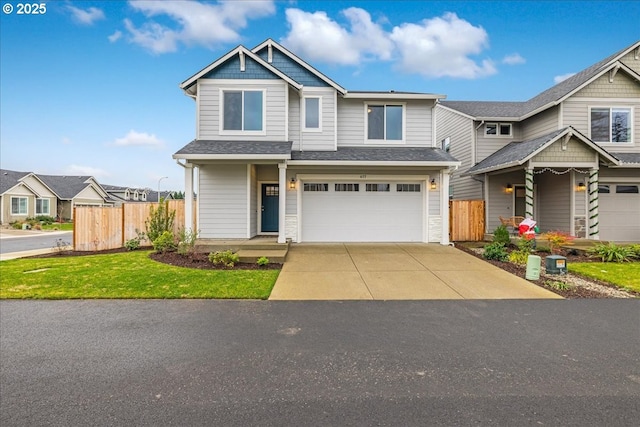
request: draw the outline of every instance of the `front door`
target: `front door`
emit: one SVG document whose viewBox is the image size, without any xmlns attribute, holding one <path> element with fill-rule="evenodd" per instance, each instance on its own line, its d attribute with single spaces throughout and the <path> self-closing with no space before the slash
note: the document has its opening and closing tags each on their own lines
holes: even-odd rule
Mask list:
<svg viewBox="0 0 640 427">
<path fill-rule="evenodd" d="M 279 184 L 261 184 L 261 232 L 278 232 L 279 216 Z"/>
</svg>

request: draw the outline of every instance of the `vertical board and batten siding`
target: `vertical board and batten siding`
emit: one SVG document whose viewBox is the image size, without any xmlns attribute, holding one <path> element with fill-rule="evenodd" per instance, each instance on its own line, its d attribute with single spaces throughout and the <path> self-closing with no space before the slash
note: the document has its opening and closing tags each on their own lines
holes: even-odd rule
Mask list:
<svg viewBox="0 0 640 427">
<path fill-rule="evenodd" d="M 559 107 L 555 106 L 526 119 L 520 123 L 521 131 L 520 140 L 530 140 L 553 132 L 559 129 L 558 112 Z"/>
<path fill-rule="evenodd" d="M 321 89 L 315 87 L 313 91 L 304 92 L 303 96 L 321 96 L 321 132 L 305 131 L 303 125 L 304 117 L 299 117 L 300 122 L 299 126 L 303 127 L 300 136 L 301 136 L 297 149 L 304 151 L 331 151 L 335 150 L 335 109 L 337 92 L 332 88 Z"/>
<path fill-rule="evenodd" d="M 346 99 L 338 98 L 338 146 L 361 146 L 366 144 L 367 131 L 365 119 L 365 103 L 393 104 L 395 101 L 383 100 L 385 101 Z M 427 100 L 422 101 L 410 100 L 405 102 L 405 123 L 404 146 L 432 146 L 432 111 L 433 101 Z M 399 145 L 391 140 L 388 145 Z"/>
<path fill-rule="evenodd" d="M 640 84 L 629 77 L 621 70 L 616 75 L 613 83 L 609 83 L 607 73 L 563 102 L 563 124 L 566 126 L 570 125 L 588 137 L 592 136 L 589 125 L 590 107 L 631 107 L 633 111 L 633 127 L 632 131 L 633 143 L 603 144 L 608 151 L 621 152 L 640 152 Z"/>
<path fill-rule="evenodd" d="M 247 185 L 247 171 L 245 163 L 236 165 L 209 165 L 200 167 L 199 178 L 199 190 L 198 199 L 200 238 L 247 238 L 247 217 L 248 213 L 247 198 L 249 189 Z"/>
<path fill-rule="evenodd" d="M 483 241 L 485 233 L 485 204 L 483 200 L 451 200 L 449 203 L 449 213 L 450 241 Z"/>
<path fill-rule="evenodd" d="M 544 173 L 535 175 L 534 179 L 540 191 L 536 191 L 538 212 L 534 212 L 534 219 L 536 220 L 541 232 L 556 230 L 567 232 L 571 231 L 572 214 L 570 211 L 570 200 L 572 196 L 573 189 L 570 184 L 570 173 L 558 175 L 546 172 Z"/>
<path fill-rule="evenodd" d="M 482 197 L 482 184 L 469 176 L 463 176 L 461 175 L 474 165 L 472 152 L 475 150 L 473 133 L 474 131 L 473 120 L 469 118 L 456 113 L 441 107 L 436 107 L 436 144 L 441 144 L 444 139 L 448 137 L 450 140 L 450 153 L 453 157 L 462 162 L 461 166 L 451 175 L 452 192 L 451 197 L 454 199 L 477 199 Z"/>
<path fill-rule="evenodd" d="M 288 85 L 282 80 L 247 81 L 238 82 L 223 80 L 212 80 L 202 79 L 198 81 L 199 87 L 197 101 L 198 127 L 197 139 L 204 140 L 210 139 L 237 140 L 285 140 L 287 127 L 286 118 L 286 100 Z M 266 114 L 263 118 L 266 134 L 262 135 L 249 134 L 243 135 L 220 135 L 220 115 L 222 111 L 220 91 L 226 89 L 241 89 L 247 90 L 266 90 L 264 100 L 266 107 Z"/>
</svg>

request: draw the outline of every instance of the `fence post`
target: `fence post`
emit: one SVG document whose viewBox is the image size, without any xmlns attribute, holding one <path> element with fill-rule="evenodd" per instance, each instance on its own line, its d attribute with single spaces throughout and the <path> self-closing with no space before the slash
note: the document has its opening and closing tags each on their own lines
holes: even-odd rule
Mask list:
<svg viewBox="0 0 640 427">
<path fill-rule="evenodd" d="M 122 203 L 121 208 L 121 247 L 124 247 L 125 239 L 125 203 Z"/>
<path fill-rule="evenodd" d="M 73 250 L 75 250 L 76 246 L 77 233 L 76 230 L 77 219 L 76 212 L 76 208 L 74 205 L 72 215 L 73 213 L 73 229 L 72 238 L 73 246 Z M 62 229 L 62 224 L 61 227 Z"/>
</svg>

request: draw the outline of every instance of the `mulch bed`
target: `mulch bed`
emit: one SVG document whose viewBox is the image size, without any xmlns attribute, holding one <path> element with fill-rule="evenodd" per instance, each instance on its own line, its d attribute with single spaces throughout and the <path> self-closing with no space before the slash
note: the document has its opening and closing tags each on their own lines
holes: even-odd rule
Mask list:
<svg viewBox="0 0 640 427">
<path fill-rule="evenodd" d="M 550 279 L 541 277 L 539 280 L 527 280 L 530 282 L 562 296 L 567 299 L 590 298 L 611 298 L 611 296 L 589 289 L 579 286 L 574 286 L 570 289 L 566 290 L 560 290 L 544 285 Z M 455 247 L 508 272 L 520 277 L 525 278 L 526 274 L 526 267 L 508 262 L 504 262 L 496 260 L 487 260 L 480 254 L 469 249 L 464 242 L 457 242 Z M 573 250 L 565 250 L 563 249 L 554 255 L 560 255 L 566 257 L 568 264 L 572 263 L 595 262 L 597 260 L 581 254 Z M 597 284 L 615 289 L 619 289 L 617 287 L 605 282 L 590 278 L 585 279 Z M 541 266 L 545 266 L 545 258 L 553 254 L 544 252 L 536 252 L 535 254 L 541 257 Z M 562 275 L 558 275 L 558 281 L 562 281 Z M 578 276 L 575 273 L 570 273 Z"/>
<path fill-rule="evenodd" d="M 176 252 L 167 252 L 165 253 L 151 253 L 150 258 L 156 261 L 174 266 L 199 269 L 212 270 L 276 270 L 282 268 L 282 264 L 276 263 L 270 263 L 265 266 L 260 266 L 255 263 L 239 263 L 232 267 L 227 267 L 223 265 L 215 265 L 208 260 L 208 255 L 203 253 L 196 253 L 188 255 L 181 255 Z"/>
</svg>

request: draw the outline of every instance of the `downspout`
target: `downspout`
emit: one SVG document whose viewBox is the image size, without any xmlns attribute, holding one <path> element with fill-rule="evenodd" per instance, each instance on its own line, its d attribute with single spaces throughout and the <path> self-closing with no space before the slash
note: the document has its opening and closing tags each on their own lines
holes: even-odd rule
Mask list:
<svg viewBox="0 0 640 427">
<path fill-rule="evenodd" d="M 488 204 L 487 195 L 485 189 L 486 185 L 486 174 L 481 178 L 476 178 L 475 174 L 471 178 L 481 183 L 481 196 L 485 203 L 485 233 L 487 233 L 488 227 L 487 220 L 489 212 L 489 208 Z M 473 157 L 472 164 L 475 164 L 475 160 L 477 159 L 477 131 L 485 122 L 483 119 L 476 128 L 475 126 L 473 137 L 474 140 L 473 143 L 474 146 L 472 152 Z"/>
</svg>

